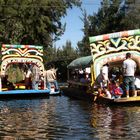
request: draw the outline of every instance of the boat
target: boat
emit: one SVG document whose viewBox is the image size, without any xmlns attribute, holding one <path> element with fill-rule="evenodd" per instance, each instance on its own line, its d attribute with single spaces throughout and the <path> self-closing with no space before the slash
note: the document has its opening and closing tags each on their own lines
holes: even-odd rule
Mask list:
<svg viewBox="0 0 140 140">
<path fill-rule="evenodd" d="M 100 74 L 100 71 L 103 65 L 107 63 L 109 63 L 109 69 L 110 67 L 109 76 L 111 73 L 111 69 L 116 69 L 120 70 L 120 76 L 122 72 L 122 64 L 125 59 L 126 53 L 131 53 L 132 57 L 132 58 L 137 64 L 137 70 L 136 70 L 138 78 L 140 74 L 140 30 L 140 29 L 134 29 L 136 30 L 131 30 L 118 32 L 106 34 L 102 35 L 94 36 L 89 37 L 90 46 L 93 63 L 93 86 L 97 78 Z M 139 88 L 136 88 L 137 96 L 135 97 L 134 98 L 131 94 L 129 98 L 127 98 L 124 96 L 120 97 L 122 98 L 114 99 L 110 99 L 106 97 L 102 96 L 98 96 L 97 100 L 96 101 L 100 103 L 111 104 L 129 104 L 127 103 L 134 104 L 139 103 L 140 105 L 140 92 Z"/>
<path fill-rule="evenodd" d="M 91 81 L 92 80 L 90 80 L 86 82 L 84 82 L 80 81 L 79 71 L 87 70 L 87 73 L 86 73 L 89 77 L 89 78 L 91 77 L 90 72 L 92 64 L 92 56 L 90 55 L 91 56 L 86 56 L 78 58 L 72 61 L 67 67 L 67 78 L 68 76 L 67 84 L 68 86 L 63 88 L 62 90 L 64 94 L 64 95 L 68 96 L 72 98 L 85 100 L 92 101 L 94 100 L 95 94 L 92 90 Z"/>
<path fill-rule="evenodd" d="M 100 95 L 97 99 L 96 103 L 110 105 L 137 105 L 135 104 L 140 105 L 140 96 L 132 97 L 126 98 L 128 97 L 124 97 L 117 99 L 118 98 L 114 99 L 112 99 L 105 97 L 101 96 Z"/>
<path fill-rule="evenodd" d="M 47 88 L 46 79 L 44 73 L 45 69 L 43 61 L 43 46 L 27 45 L 17 45 L 3 44 L 1 48 L 2 61 L 1 66 L 0 88 L 0 98 L 4 98 L 11 97 L 9 98 L 24 97 L 39 97 L 43 96 L 46 97 L 50 95 L 60 95 L 60 90 L 55 91 L 55 88 L 53 83 L 51 83 L 51 89 L 49 89 Z M 15 82 L 12 86 L 14 85 L 14 88 L 11 88 L 10 85 L 6 86 L 2 86 L 4 85 L 3 79 L 1 78 L 6 77 L 7 73 L 7 69 L 11 66 L 9 65 L 24 65 L 29 66 L 36 65 L 36 67 L 38 67 L 40 71 L 40 77 L 38 89 L 26 89 L 25 84 L 25 80 L 19 81 L 20 82 Z M 10 84 L 12 83 L 10 82 L 9 82 Z"/>
<path fill-rule="evenodd" d="M 68 66 L 68 88 L 64 89 L 64 93 L 69 96 L 79 98 L 84 97 L 82 98 L 88 97 L 86 98 L 92 99 L 92 101 L 99 103 L 115 104 L 136 103 L 140 103 L 140 89 L 138 88 L 136 89 L 137 93 L 137 96 L 135 97 L 126 98 L 125 96 L 120 97 L 122 98 L 116 99 L 110 99 L 104 96 L 98 96 L 98 78 L 100 77 L 100 73 L 101 69 L 105 64 L 109 63 L 109 74 L 110 76 L 111 72 L 112 69 L 116 71 L 120 70 L 121 73 L 123 60 L 125 59 L 126 53 L 130 52 L 132 56 L 132 57 L 136 62 L 138 67 L 137 68 L 137 73 L 140 73 L 140 29 L 134 29 L 136 30 L 131 30 L 112 33 L 102 35 L 94 36 L 89 37 L 90 47 L 89 45 L 91 52 L 91 56 L 87 56 L 78 58 L 72 61 Z M 80 68 L 84 69 L 89 68 L 90 66 L 90 79 L 88 83 L 81 84 L 77 78 L 72 75 L 69 74 L 73 72 L 74 70 L 76 75 L 77 74 Z M 84 92 L 83 87 L 87 87 L 85 91 Z"/>
</svg>

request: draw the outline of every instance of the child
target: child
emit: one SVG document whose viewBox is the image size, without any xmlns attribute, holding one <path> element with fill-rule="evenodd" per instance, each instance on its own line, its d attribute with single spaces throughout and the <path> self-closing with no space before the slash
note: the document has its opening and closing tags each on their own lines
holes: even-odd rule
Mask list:
<svg viewBox="0 0 140 140">
<path fill-rule="evenodd" d="M 103 96 L 109 98 L 111 98 L 111 95 L 107 88 L 103 87 L 105 88 L 99 88 L 98 91 L 99 96 Z"/>
<path fill-rule="evenodd" d="M 122 96 L 123 92 L 122 87 L 121 89 L 120 85 L 118 81 L 117 82 L 113 81 L 112 82 L 110 85 L 109 89 L 112 95 L 112 98 L 120 98 Z"/>
</svg>

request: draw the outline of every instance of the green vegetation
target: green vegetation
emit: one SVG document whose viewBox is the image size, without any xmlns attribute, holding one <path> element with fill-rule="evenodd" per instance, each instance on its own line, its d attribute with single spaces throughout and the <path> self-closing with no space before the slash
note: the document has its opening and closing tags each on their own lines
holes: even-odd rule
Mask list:
<svg viewBox="0 0 140 140">
<path fill-rule="evenodd" d="M 12 82 L 13 83 L 15 83 L 23 80 L 23 72 L 22 68 L 19 67 L 19 65 L 9 65 L 8 69 L 7 70 L 6 74 L 8 74 L 8 80 Z"/>
</svg>

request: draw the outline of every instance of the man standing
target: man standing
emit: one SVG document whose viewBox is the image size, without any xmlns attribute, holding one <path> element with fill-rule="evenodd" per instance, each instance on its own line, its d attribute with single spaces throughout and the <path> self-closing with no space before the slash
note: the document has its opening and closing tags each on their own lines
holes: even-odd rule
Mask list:
<svg viewBox="0 0 140 140">
<path fill-rule="evenodd" d="M 53 67 L 54 66 L 50 65 L 48 70 L 45 72 L 45 76 L 47 81 L 47 85 L 48 89 L 51 89 L 51 83 L 54 83 L 55 87 L 55 90 L 58 91 L 58 86 L 56 78 L 56 72 Z"/>
<path fill-rule="evenodd" d="M 101 85 L 102 83 L 101 87 L 104 86 L 102 87 L 107 87 L 108 86 L 109 78 L 108 78 L 109 64 L 107 63 L 105 64 L 104 64 L 101 70 L 102 80 Z"/>
<path fill-rule="evenodd" d="M 135 91 L 135 87 L 134 83 L 135 79 L 134 76 L 136 69 L 136 63 L 135 61 L 131 59 L 131 55 L 130 53 L 126 53 L 126 60 L 123 61 L 123 77 L 124 75 L 123 80 L 124 88 L 126 93 L 126 97 L 129 98 L 129 91 L 132 90 L 133 97 L 134 96 L 136 96 Z"/>
<path fill-rule="evenodd" d="M 32 88 L 36 90 L 38 90 L 38 88 L 40 77 L 40 69 L 36 66 L 38 65 L 32 64 L 33 65 L 32 70 L 32 75 L 33 73 L 32 80 Z"/>
</svg>

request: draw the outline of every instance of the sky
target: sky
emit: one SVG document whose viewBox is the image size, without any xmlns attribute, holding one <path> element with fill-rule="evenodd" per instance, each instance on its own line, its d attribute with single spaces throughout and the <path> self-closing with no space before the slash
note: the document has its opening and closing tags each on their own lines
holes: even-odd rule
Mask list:
<svg viewBox="0 0 140 140">
<path fill-rule="evenodd" d="M 71 41 L 72 45 L 72 47 L 77 47 L 77 42 L 82 40 L 83 34 L 82 30 L 83 26 L 83 22 L 81 21 L 80 17 L 83 18 L 82 13 L 80 9 L 81 8 L 78 8 L 74 7 L 73 9 L 69 9 L 67 12 L 67 16 L 66 17 L 62 19 L 62 23 L 66 23 L 66 29 L 64 33 L 60 38 L 60 40 L 58 40 L 55 44 L 56 47 L 61 47 L 66 44 L 66 41 Z M 82 0 L 82 8 L 86 10 L 87 14 L 87 15 L 95 13 L 99 10 L 97 9 L 100 8 L 100 4 L 101 0 Z"/>
</svg>

